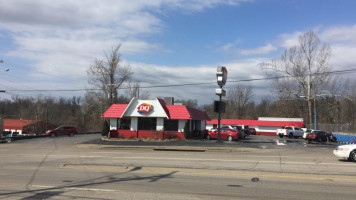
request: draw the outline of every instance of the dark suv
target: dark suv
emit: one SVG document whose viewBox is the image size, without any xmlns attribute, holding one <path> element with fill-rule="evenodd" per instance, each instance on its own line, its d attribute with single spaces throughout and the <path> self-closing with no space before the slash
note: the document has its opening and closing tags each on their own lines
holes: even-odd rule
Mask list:
<svg viewBox="0 0 356 200">
<path fill-rule="evenodd" d="M 45 133 L 47 136 L 54 137 L 59 135 L 63 135 L 74 136 L 72 135 L 77 134 L 77 131 L 75 127 L 69 126 L 60 126 L 55 129 L 49 130 Z"/>
</svg>

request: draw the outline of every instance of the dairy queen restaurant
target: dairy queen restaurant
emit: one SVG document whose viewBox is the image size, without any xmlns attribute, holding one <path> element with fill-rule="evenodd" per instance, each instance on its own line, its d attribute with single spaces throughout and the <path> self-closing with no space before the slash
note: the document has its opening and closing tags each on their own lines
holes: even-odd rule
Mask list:
<svg viewBox="0 0 356 200">
<path fill-rule="evenodd" d="M 204 137 L 206 133 L 206 121 L 211 120 L 205 112 L 180 104 L 174 104 L 174 98 L 157 98 L 153 100 L 143 100 L 134 98 L 127 104 L 114 104 L 107 109 L 101 117 L 109 118 L 110 122 L 110 133 L 109 137 L 114 138 L 143 138 L 166 139 L 170 139 L 174 138 L 185 139 L 184 129 L 188 130 L 189 137 Z"/>
</svg>

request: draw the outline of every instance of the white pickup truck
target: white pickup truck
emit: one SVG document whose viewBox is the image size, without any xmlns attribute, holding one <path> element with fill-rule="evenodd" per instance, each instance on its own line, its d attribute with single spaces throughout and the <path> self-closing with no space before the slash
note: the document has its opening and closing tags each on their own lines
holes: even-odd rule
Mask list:
<svg viewBox="0 0 356 200">
<path fill-rule="evenodd" d="M 304 131 L 299 127 L 295 127 L 289 126 L 282 129 L 277 129 L 277 133 L 276 134 L 281 138 L 283 138 L 285 136 L 290 138 L 295 137 L 293 138 L 303 137 Z"/>
</svg>

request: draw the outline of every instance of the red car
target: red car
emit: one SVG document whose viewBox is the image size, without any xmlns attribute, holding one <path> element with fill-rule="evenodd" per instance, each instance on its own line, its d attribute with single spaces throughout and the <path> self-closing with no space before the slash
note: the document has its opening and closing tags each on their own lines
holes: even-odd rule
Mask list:
<svg viewBox="0 0 356 200">
<path fill-rule="evenodd" d="M 327 133 L 323 131 L 322 131 L 317 130 L 307 134 L 306 136 L 306 140 L 310 141 L 309 142 L 313 141 L 320 142 L 326 142 L 328 137 L 328 133 Z"/>
<path fill-rule="evenodd" d="M 249 128 L 249 131 L 250 135 L 256 135 L 256 132 L 255 128 Z"/>
<path fill-rule="evenodd" d="M 59 135 L 63 135 L 74 136 L 72 135 L 77 134 L 77 131 L 75 127 L 69 126 L 60 126 L 55 129 L 49 130 L 45 133 L 47 136 L 54 137 Z"/>
<path fill-rule="evenodd" d="M 228 141 L 237 140 L 239 139 L 239 132 L 237 130 L 225 128 L 221 128 L 223 129 L 220 129 L 220 133 L 221 139 L 227 139 Z M 207 136 L 207 140 L 216 139 L 218 138 L 218 130 L 213 130 L 215 131 L 209 131 Z"/>
</svg>

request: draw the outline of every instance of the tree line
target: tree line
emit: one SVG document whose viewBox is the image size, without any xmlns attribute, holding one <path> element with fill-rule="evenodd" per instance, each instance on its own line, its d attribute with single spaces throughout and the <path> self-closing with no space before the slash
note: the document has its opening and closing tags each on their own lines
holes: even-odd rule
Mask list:
<svg viewBox="0 0 356 200">
<path fill-rule="evenodd" d="M 356 94 L 355 83 L 348 80 L 344 81 L 340 76 L 332 73 L 332 68 L 329 63 L 331 55 L 330 48 L 327 43 L 322 43 L 316 34 L 311 30 L 299 36 L 299 43 L 285 50 L 282 55 L 262 64 L 260 69 L 265 71 L 268 77 L 276 77 L 271 84 L 271 95 L 256 100 L 252 86 L 243 84 L 237 84 L 227 91 L 227 95 L 224 99 L 226 106 L 226 112 L 222 114 L 222 118 L 231 119 L 248 119 L 255 120 L 259 117 L 303 118 L 308 128 L 312 128 L 313 120 L 316 113 L 317 123 L 330 125 L 326 131 L 346 130 L 351 131 L 356 130 L 355 106 Z M 105 53 L 105 60 L 98 59 L 87 69 L 88 82 L 92 87 L 99 90 L 88 90 L 84 97 L 56 98 L 43 96 L 33 97 L 27 97 L 13 96 L 11 100 L 0 100 L 0 119 L 23 119 L 38 120 L 57 125 L 73 125 L 81 132 L 99 132 L 105 120 L 100 117 L 109 106 L 116 103 L 128 103 L 133 96 L 142 99 L 150 99 L 149 91 L 141 91 L 140 83 L 132 81 L 134 76 L 130 66 L 122 66 L 120 51 L 121 44 Z M 214 103 L 203 105 L 198 105 L 198 101 L 194 99 L 182 99 L 174 101 L 205 111 L 211 119 L 217 119 L 217 113 L 214 113 Z M 124 92 L 118 93 L 119 89 L 126 88 Z"/>
</svg>

